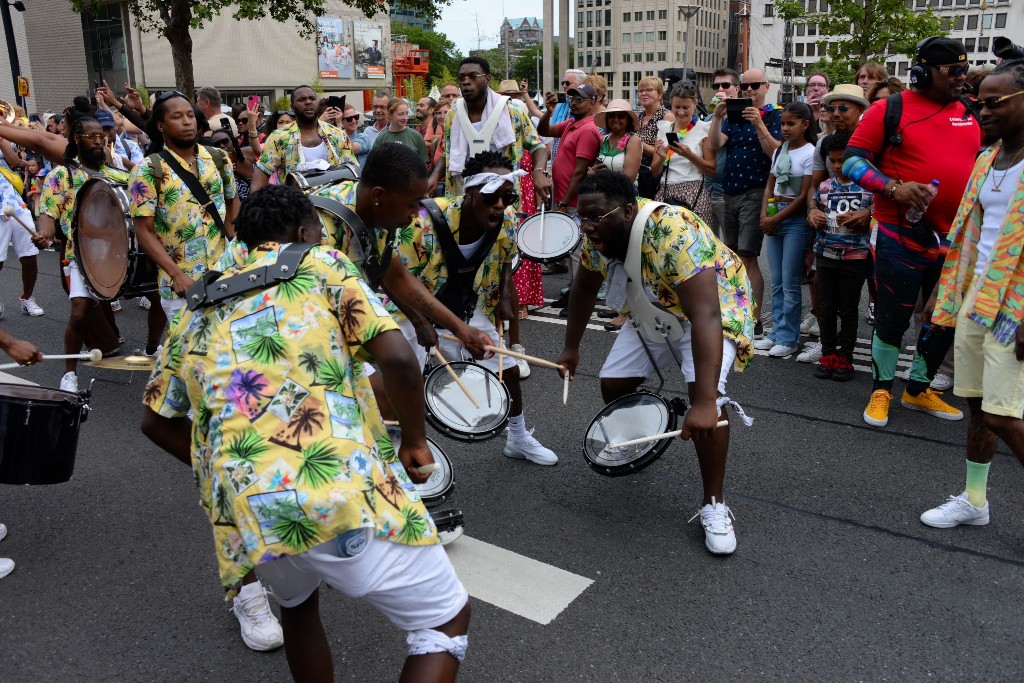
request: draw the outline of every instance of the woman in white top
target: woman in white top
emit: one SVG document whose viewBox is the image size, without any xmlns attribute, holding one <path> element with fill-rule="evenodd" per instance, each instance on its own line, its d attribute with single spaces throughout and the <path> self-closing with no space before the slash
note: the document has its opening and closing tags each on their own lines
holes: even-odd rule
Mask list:
<svg viewBox="0 0 1024 683">
<path fill-rule="evenodd" d="M 623 99 L 612 100 L 605 110 L 598 113 L 594 116 L 595 125 L 609 132 L 603 138 L 596 160 L 589 170 L 593 171 L 604 168 L 623 173 L 635 183 L 639 172 L 642 154 L 642 144 L 636 133 L 639 123 L 639 118 L 630 106 L 629 102 Z"/>
<path fill-rule="evenodd" d="M 688 84 L 679 84 L 671 91 L 671 102 L 674 121 L 659 121 L 654 160 L 652 164 L 652 174 L 660 180 L 655 200 L 684 206 L 692 211 L 708 225 L 712 225 L 713 217 L 709 193 L 705 187 L 704 175 L 714 175 L 716 168 L 716 157 L 707 140 L 710 124 L 701 120 L 696 114 L 696 90 Z"/>
</svg>

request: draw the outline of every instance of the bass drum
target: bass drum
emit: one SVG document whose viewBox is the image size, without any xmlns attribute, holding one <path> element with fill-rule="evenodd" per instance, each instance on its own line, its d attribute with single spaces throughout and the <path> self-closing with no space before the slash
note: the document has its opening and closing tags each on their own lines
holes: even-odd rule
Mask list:
<svg viewBox="0 0 1024 683">
<path fill-rule="evenodd" d="M 657 460 L 671 444 L 672 439 L 665 439 L 622 448 L 608 449 L 609 444 L 620 443 L 643 437 L 664 433 L 676 429 L 677 412 L 673 404 L 656 394 L 640 391 L 614 400 L 603 408 L 587 429 L 583 446 L 583 455 L 589 466 L 597 473 L 611 477 L 634 474 Z"/>
<path fill-rule="evenodd" d="M 35 386 L 12 384 L 0 384 L 0 484 L 22 485 L 26 484 L 39 485 L 63 483 L 70 479 L 74 469 L 80 424 L 87 419 L 88 403 L 86 395 Z"/>
<path fill-rule="evenodd" d="M 126 186 L 103 178 L 95 177 L 87 180 L 79 189 L 76 195 L 72 229 L 75 258 L 86 286 L 98 300 L 111 301 L 122 297 L 129 298 L 156 292 L 158 275 L 156 266 L 140 247 L 129 211 L 130 201 Z"/>
<path fill-rule="evenodd" d="M 329 185 L 345 180 L 358 180 L 360 175 L 358 166 L 348 163 L 324 170 L 306 171 L 293 171 L 288 173 L 285 178 L 285 184 L 298 188 L 307 194 Z"/>
</svg>

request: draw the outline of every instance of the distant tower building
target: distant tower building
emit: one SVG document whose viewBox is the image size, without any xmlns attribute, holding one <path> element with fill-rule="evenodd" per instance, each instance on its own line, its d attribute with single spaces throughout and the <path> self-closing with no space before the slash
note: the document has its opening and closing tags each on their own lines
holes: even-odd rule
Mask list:
<svg viewBox="0 0 1024 683">
<path fill-rule="evenodd" d="M 505 18 L 500 28 L 500 49 L 508 48 L 513 50 L 536 46 L 541 44 L 543 35 L 543 21 L 535 17 L 518 17 L 516 18 Z"/>
</svg>

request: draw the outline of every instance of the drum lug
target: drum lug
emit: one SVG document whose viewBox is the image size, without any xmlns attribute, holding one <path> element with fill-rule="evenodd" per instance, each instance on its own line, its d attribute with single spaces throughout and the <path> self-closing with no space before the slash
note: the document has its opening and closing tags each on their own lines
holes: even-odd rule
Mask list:
<svg viewBox="0 0 1024 683">
<path fill-rule="evenodd" d="M 678 396 L 671 399 L 669 403 L 673 410 L 677 415 L 682 416 L 689 410 L 689 406 L 683 398 Z"/>
<path fill-rule="evenodd" d="M 25 407 L 25 417 L 24 421 L 23 426 L 28 427 L 30 422 L 31 413 L 33 405 L 32 401 L 27 401 Z"/>
</svg>

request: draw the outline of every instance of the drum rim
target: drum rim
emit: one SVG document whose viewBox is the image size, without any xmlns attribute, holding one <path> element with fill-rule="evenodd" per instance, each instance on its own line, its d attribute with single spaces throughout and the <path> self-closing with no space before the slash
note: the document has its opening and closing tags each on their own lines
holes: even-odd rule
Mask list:
<svg viewBox="0 0 1024 683">
<path fill-rule="evenodd" d="M 524 249 L 522 242 L 525 231 L 535 219 L 542 215 L 538 212 L 523 220 L 516 230 L 515 238 L 517 249 L 524 259 L 545 264 L 563 259 L 570 253 L 582 242 L 583 234 L 579 226 L 569 213 L 557 211 L 544 212 L 545 218 L 553 216 L 557 217 L 559 221 L 568 221 L 576 230 L 578 239 L 566 250 L 543 256 L 532 255 L 530 251 Z"/>
<path fill-rule="evenodd" d="M 617 398 L 605 405 L 592 420 L 585 431 L 581 452 L 588 465 L 597 473 L 611 477 L 633 474 L 645 468 L 658 459 L 668 448 L 674 439 L 663 439 L 652 443 L 651 449 L 642 455 L 619 465 L 610 465 L 605 462 L 593 459 L 587 447 L 587 437 L 598 421 L 613 405 L 641 396 L 657 398 L 667 409 L 668 419 L 665 431 L 673 431 L 676 427 L 678 418 L 670 400 L 652 391 L 646 390 L 639 390 Z"/>
<path fill-rule="evenodd" d="M 416 489 L 424 503 L 429 503 L 446 497 L 452 490 L 455 484 L 453 467 L 450 457 L 442 450 L 438 444 L 428 437 L 426 440 L 434 459 L 441 467 L 441 471 L 444 475 L 442 479 L 443 485 L 437 488 L 437 493 L 427 493 L 420 488 L 428 483 L 430 479 L 422 484 L 414 484 Z"/>
<path fill-rule="evenodd" d="M 473 442 L 492 438 L 502 431 L 510 420 L 511 402 L 511 395 L 505 384 L 499 381 L 496 373 L 474 361 L 451 361 L 447 364 L 454 368 L 460 366 L 472 366 L 489 375 L 495 385 L 505 398 L 506 408 L 504 416 L 500 423 L 493 428 L 483 432 L 470 432 L 462 428 L 453 427 L 436 416 L 431 408 L 429 389 L 431 385 L 431 378 L 438 372 L 448 377 L 448 373 L 444 365 L 437 365 L 424 377 L 424 389 L 425 415 L 427 422 L 450 438 L 461 441 Z"/>
<path fill-rule="evenodd" d="M 126 289 L 131 279 L 132 269 L 130 258 L 132 251 L 132 241 L 130 235 L 133 228 L 130 220 L 124 220 L 126 229 L 125 234 L 124 268 L 120 283 L 116 292 L 112 295 L 100 294 L 86 270 L 86 259 L 83 258 L 81 250 L 81 240 L 78 233 L 79 215 L 83 204 L 80 199 L 87 189 L 99 184 L 105 188 L 102 192 L 110 192 L 122 209 L 122 217 L 127 206 L 126 185 L 104 177 L 90 177 L 81 185 L 75 193 L 75 205 L 71 228 L 75 259 L 78 265 L 78 271 L 90 293 L 100 301 L 113 301 L 120 297 Z"/>
<path fill-rule="evenodd" d="M 45 404 L 62 405 L 69 402 L 86 404 L 87 400 L 81 394 L 53 388 L 37 385 L 14 383 L 0 383 L 0 401 L 21 402 L 31 402 L 35 404 Z M 20 396 L 16 396 L 4 393 L 5 389 L 10 387 L 16 387 L 19 391 L 32 390 L 50 392 L 57 395 L 46 398 L 31 398 Z"/>
</svg>

